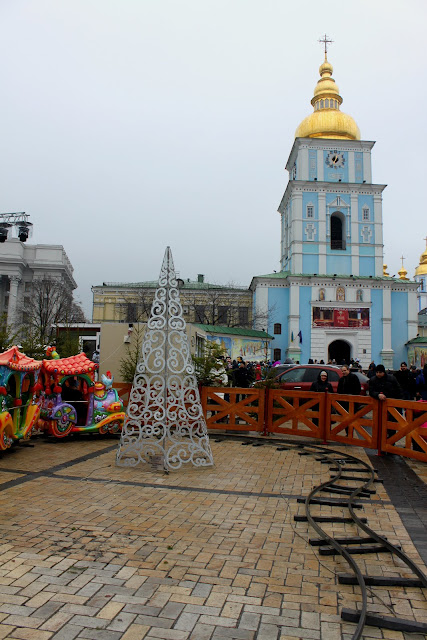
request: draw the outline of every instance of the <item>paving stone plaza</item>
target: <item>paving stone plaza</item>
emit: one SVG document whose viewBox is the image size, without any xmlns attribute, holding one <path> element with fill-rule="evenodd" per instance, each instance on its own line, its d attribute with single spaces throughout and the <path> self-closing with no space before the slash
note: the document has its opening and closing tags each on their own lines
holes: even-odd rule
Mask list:
<svg viewBox="0 0 427 640">
<path fill-rule="evenodd" d="M 211 442 L 215 466 L 205 470 L 185 468 L 167 475 L 144 466 L 136 469 L 116 468 L 114 461 L 118 440 L 97 437 L 59 442 L 35 440 L 32 446 L 15 447 L 0 458 L 0 482 L 3 489 L 0 500 L 1 552 L 0 575 L 0 638 L 30 640 L 117 639 L 212 640 L 228 639 L 251 640 L 335 640 L 351 638 L 355 625 L 341 622 L 341 607 L 356 607 L 359 599 L 356 587 L 337 584 L 336 573 L 348 571 L 342 558 L 322 557 L 307 542 L 314 535 L 306 523 L 294 522 L 293 515 L 305 513 L 297 498 L 306 495 L 312 487 L 329 477 L 329 469 L 310 456 L 300 456 L 297 451 L 277 451 L 275 446 L 251 447 L 236 441 Z M 363 513 L 370 524 L 426 568 L 403 522 L 407 505 L 394 506 L 386 487 L 378 483 L 376 496 L 364 502 Z M 375 590 L 382 600 L 371 600 L 374 611 L 427 622 L 426 593 L 416 587 Z M 361 561 L 366 573 L 392 575 L 394 559 L 374 554 Z M 421 640 L 424 636 L 366 627 L 364 638 L 408 639 Z M 355 534 L 352 525 L 332 524 L 329 532 Z M 377 464 L 364 450 L 351 447 L 351 454 Z M 317 506 L 315 514 L 329 515 L 333 507 Z M 426 465 L 413 463 L 415 471 Z"/>
</svg>

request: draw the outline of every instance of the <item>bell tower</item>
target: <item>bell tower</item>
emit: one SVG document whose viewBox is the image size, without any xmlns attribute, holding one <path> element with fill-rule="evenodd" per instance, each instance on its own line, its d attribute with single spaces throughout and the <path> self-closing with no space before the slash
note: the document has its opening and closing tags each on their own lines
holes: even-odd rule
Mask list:
<svg viewBox="0 0 427 640">
<path fill-rule="evenodd" d="M 359 129 L 353 118 L 339 110 L 343 100 L 332 76 L 333 68 L 327 58 L 326 46 L 330 41 L 325 37 L 325 58 L 319 69 L 320 77 L 311 100 L 313 112 L 302 121 L 296 130 L 295 139 L 286 167 L 289 174 L 289 182 L 279 207 L 281 218 L 281 270 L 293 274 L 351 275 L 381 277 L 383 270 L 382 195 L 385 185 L 372 184 L 371 152 L 375 142 L 362 141 Z"/>
</svg>

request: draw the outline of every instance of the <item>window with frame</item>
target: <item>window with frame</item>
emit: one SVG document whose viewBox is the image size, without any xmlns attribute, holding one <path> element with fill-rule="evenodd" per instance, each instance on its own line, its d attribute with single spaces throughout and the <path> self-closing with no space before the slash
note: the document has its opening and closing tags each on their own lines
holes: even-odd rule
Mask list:
<svg viewBox="0 0 427 640">
<path fill-rule="evenodd" d="M 370 211 L 368 207 L 364 207 L 362 213 L 362 217 L 363 221 L 369 221 L 370 217 Z"/>
<path fill-rule="evenodd" d="M 275 325 L 274 323 L 274 335 L 281 335 L 282 331 L 282 328 L 280 323 L 276 323 Z"/>
<path fill-rule="evenodd" d="M 306 214 L 307 218 L 313 218 L 314 216 L 314 207 L 311 205 L 307 205 Z"/>
<path fill-rule="evenodd" d="M 239 319 L 239 323 L 240 325 L 244 325 L 248 324 L 249 320 L 249 311 L 248 307 L 239 307 L 238 309 Z"/>
<path fill-rule="evenodd" d="M 228 306 L 219 306 L 218 309 L 218 324 L 227 324 L 228 320 L 229 311 L 230 307 Z"/>
<path fill-rule="evenodd" d="M 281 360 L 281 349 L 279 348 L 275 348 L 273 352 L 273 359 L 274 361 L 279 360 Z"/>
<path fill-rule="evenodd" d="M 203 305 L 195 305 L 195 322 L 200 323 L 204 323 L 205 321 L 205 306 Z"/>
</svg>

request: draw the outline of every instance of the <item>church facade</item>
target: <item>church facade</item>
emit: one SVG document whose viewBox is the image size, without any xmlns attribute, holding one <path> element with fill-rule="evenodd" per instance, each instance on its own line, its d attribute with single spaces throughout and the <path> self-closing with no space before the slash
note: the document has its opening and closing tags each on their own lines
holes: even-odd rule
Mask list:
<svg viewBox="0 0 427 640">
<path fill-rule="evenodd" d="M 372 183 L 371 155 L 375 142 L 362 140 L 354 119 L 340 110 L 342 99 L 332 75 L 333 70 L 325 55 L 325 60 L 319 69 L 320 75 L 312 101 L 313 113 L 302 121 L 295 134 L 295 139 L 286 167 L 289 174 L 289 181 L 278 210 L 281 217 L 281 272 L 254 277 L 251 284 L 254 297 L 255 316 L 269 315 L 268 332 L 275 335 L 273 359 L 291 358 L 305 364 L 309 359 L 342 361 L 357 357 L 365 368 L 373 360 L 390 368 L 398 367 L 401 361 L 407 359 L 407 342 L 417 335 L 417 283 L 409 281 L 402 266 L 397 279 L 389 277 L 383 264 L 383 230 L 382 195 L 385 185 Z"/>
</svg>

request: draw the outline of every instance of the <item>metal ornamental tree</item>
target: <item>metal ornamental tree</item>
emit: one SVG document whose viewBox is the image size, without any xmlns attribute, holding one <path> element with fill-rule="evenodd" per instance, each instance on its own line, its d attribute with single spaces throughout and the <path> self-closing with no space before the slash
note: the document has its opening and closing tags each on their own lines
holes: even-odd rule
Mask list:
<svg viewBox="0 0 427 640">
<path fill-rule="evenodd" d="M 142 346 L 141 357 L 137 366 L 116 459 L 118 466 L 135 466 L 139 463 L 148 462 L 155 456 L 161 456 L 165 469 L 179 469 L 185 462 L 200 467 L 213 465 L 213 459 L 187 339 L 177 283 L 170 248 L 167 246 L 157 288 Z"/>
</svg>

